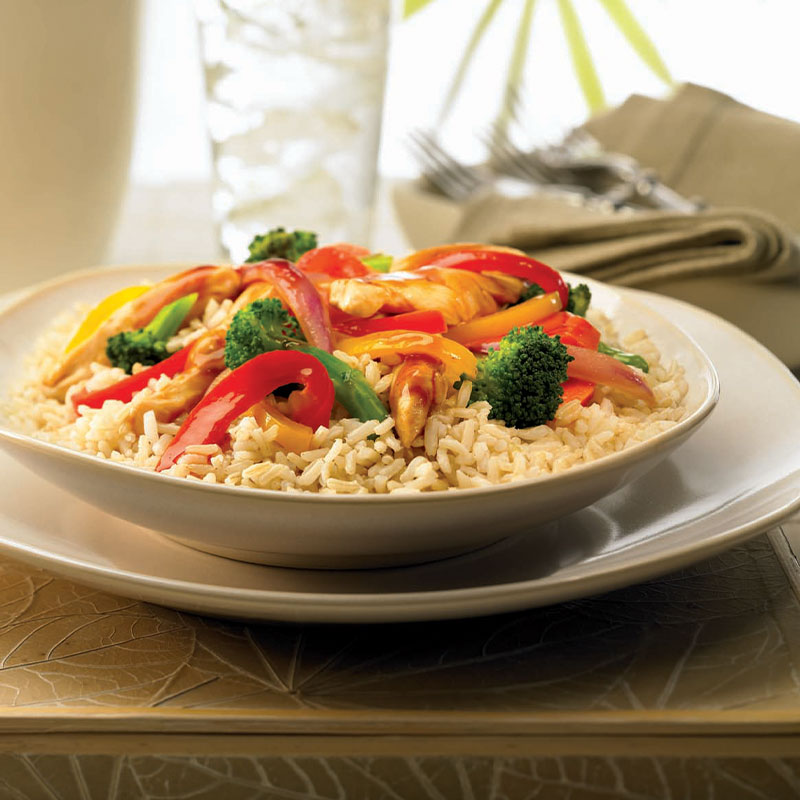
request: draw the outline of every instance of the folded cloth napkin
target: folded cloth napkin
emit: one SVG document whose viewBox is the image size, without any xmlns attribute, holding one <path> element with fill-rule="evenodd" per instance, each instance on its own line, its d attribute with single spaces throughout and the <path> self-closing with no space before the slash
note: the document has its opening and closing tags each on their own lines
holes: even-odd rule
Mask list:
<svg viewBox="0 0 800 800">
<path fill-rule="evenodd" d="M 490 194 L 466 204 L 459 223 L 448 238 L 452 240 L 489 242 L 517 247 L 558 268 L 586 274 L 597 279 L 628 286 L 656 289 L 658 283 L 668 280 L 697 277 L 733 277 L 749 282 L 766 283 L 779 281 L 800 284 L 800 251 L 794 238 L 769 215 L 750 209 L 718 208 L 691 214 L 655 211 L 604 213 L 543 194 L 522 198 Z"/>
<path fill-rule="evenodd" d="M 585 127 L 607 150 L 631 155 L 644 167 L 653 168 L 667 185 L 687 197 L 700 196 L 711 205 L 707 210 L 690 214 L 656 210 L 609 212 L 566 195 L 542 190 L 528 196 L 504 195 L 500 185 L 460 205 L 423 189 L 420 183 L 396 187 L 394 200 L 398 217 L 413 247 L 423 247 L 450 241 L 482 241 L 517 247 L 554 266 L 613 283 L 655 291 L 692 302 L 725 317 L 758 338 L 791 366 L 800 366 L 800 341 L 796 324 L 800 296 L 800 125 L 751 109 L 718 92 L 688 84 L 665 101 L 634 96 L 619 107 L 589 121 Z"/>
<path fill-rule="evenodd" d="M 750 108 L 722 93 L 693 84 L 679 86 L 673 95 L 663 100 L 633 95 L 620 106 L 591 118 L 584 127 L 607 151 L 628 154 L 644 166 L 655 170 L 665 184 L 686 197 L 698 195 L 711 205 L 752 207 L 771 214 L 797 234 L 800 230 L 800 124 Z"/>
</svg>

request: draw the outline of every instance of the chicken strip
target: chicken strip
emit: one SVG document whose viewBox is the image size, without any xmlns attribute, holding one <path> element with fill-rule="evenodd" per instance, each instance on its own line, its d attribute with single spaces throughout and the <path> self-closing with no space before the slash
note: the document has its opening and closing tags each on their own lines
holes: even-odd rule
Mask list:
<svg viewBox="0 0 800 800">
<path fill-rule="evenodd" d="M 520 279 L 500 273 L 475 273 L 463 270 L 435 267 L 425 267 L 413 272 L 399 272 L 356 278 L 334 280 L 328 285 L 329 300 L 332 305 L 347 313 L 364 318 L 370 317 L 377 313 L 401 313 L 419 310 L 438 310 L 442 312 L 448 325 L 460 324 L 480 315 L 494 313 L 501 305 L 517 301 L 525 283 Z"/>
<path fill-rule="evenodd" d="M 405 358 L 395 371 L 389 397 L 390 406 L 395 423 L 395 428 L 401 443 L 405 447 L 409 447 L 424 429 L 431 407 L 442 402 L 446 394 L 447 387 L 444 375 L 444 366 L 439 362 L 424 356 L 414 355 Z"/>
<path fill-rule="evenodd" d="M 190 409 L 203 397 L 218 374 L 225 369 L 224 360 L 225 328 L 215 328 L 205 333 L 189 345 L 190 351 L 185 368 L 161 388 L 150 395 L 134 401 L 131 410 L 131 418 L 135 432 L 140 435 L 144 430 L 143 419 L 146 412 L 153 410 L 158 422 L 171 422 Z"/>
<path fill-rule="evenodd" d="M 234 315 L 255 300 L 275 295 L 273 285 L 263 282 L 249 285 L 237 298 L 225 320 L 218 326 L 205 332 L 188 345 L 190 350 L 184 370 L 173 377 L 164 387 L 134 403 L 131 414 L 134 427 L 138 434 L 143 432 L 143 416 L 151 409 L 159 422 L 170 422 L 191 409 L 224 374 L 228 372 L 225 368 L 224 353 L 227 330 Z"/>
<path fill-rule="evenodd" d="M 108 338 L 125 330 L 135 330 L 148 324 L 162 307 L 188 294 L 197 293 L 198 297 L 187 318 L 200 314 L 211 297 L 220 300 L 237 295 L 241 286 L 241 274 L 231 267 L 199 266 L 170 277 L 162 281 L 112 314 L 91 336 L 71 350 L 67 351 L 43 381 L 53 396 L 62 400 L 69 387 L 90 376 L 90 366 L 91 362 L 108 363 L 105 350 Z"/>
</svg>

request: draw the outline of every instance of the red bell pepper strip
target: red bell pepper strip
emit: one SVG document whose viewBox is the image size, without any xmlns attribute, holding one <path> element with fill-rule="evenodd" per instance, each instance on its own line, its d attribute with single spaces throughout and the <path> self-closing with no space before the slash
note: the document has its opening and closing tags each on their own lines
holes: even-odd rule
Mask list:
<svg viewBox="0 0 800 800">
<path fill-rule="evenodd" d="M 220 443 L 226 435 L 231 422 L 278 387 L 294 383 L 304 384 L 304 388 L 290 395 L 294 421 L 308 426 L 314 430 L 329 423 L 334 400 L 334 386 L 321 362 L 310 354 L 294 351 L 271 351 L 257 356 L 235 370 L 213 387 L 191 411 L 160 460 L 156 470 L 162 471 L 174 465 L 190 445 Z"/>
<path fill-rule="evenodd" d="M 151 379 L 165 375 L 170 378 L 183 371 L 191 348 L 184 347 L 162 361 L 103 389 L 91 392 L 77 392 L 72 395 L 71 402 L 76 411 L 82 404 L 91 408 L 101 408 L 106 400 L 118 400 L 124 403 L 129 402 L 134 394 L 145 388 Z"/>
<path fill-rule="evenodd" d="M 370 255 L 371 251 L 367 248 L 363 246 L 347 242 L 338 242 L 329 246 L 351 253 L 359 258 L 363 258 Z"/>
<path fill-rule="evenodd" d="M 297 268 L 304 272 L 328 275 L 331 278 L 346 278 L 363 277 L 371 272 L 367 266 L 362 263 L 361 257 L 370 254 L 368 249 L 348 244 L 338 244 L 321 247 L 308 251 L 301 256 L 296 263 Z"/>
<path fill-rule="evenodd" d="M 448 329 L 442 312 L 434 310 L 403 313 L 385 317 L 364 319 L 352 316 L 348 319 L 334 319 L 333 326 L 336 331 L 352 336 L 360 336 L 381 331 L 411 330 L 437 334 L 443 333 Z"/>
<path fill-rule="evenodd" d="M 599 330 L 590 323 L 583 317 L 565 311 L 561 311 L 537 323 L 547 335 L 552 336 L 558 335 L 562 343 L 566 345 L 573 345 L 593 350 L 597 350 L 601 335 Z"/>
<path fill-rule="evenodd" d="M 495 271 L 514 276 L 539 285 L 546 293 L 559 292 L 562 308 L 566 308 L 569 297 L 569 290 L 567 284 L 556 270 L 539 261 L 522 254 L 496 249 L 472 249 L 467 245 L 462 251 L 446 252 L 432 256 L 425 264 L 444 268 L 462 269 L 477 272 Z"/>
<path fill-rule="evenodd" d="M 640 371 L 621 363 L 613 357 L 585 348 L 567 345 L 567 352 L 574 359 L 567 364 L 567 376 L 603 385 L 619 391 L 633 398 L 642 400 L 651 405 L 656 401 L 653 393 Z"/>
<path fill-rule="evenodd" d="M 264 261 L 244 265 L 240 268 L 242 279 L 242 289 L 255 282 L 265 282 L 272 283 L 287 307 L 294 313 L 307 340 L 310 344 L 328 352 L 333 351 L 333 339 L 327 309 L 310 278 L 286 259 L 269 259 Z"/>
<path fill-rule="evenodd" d="M 578 400 L 584 406 L 589 405 L 592 401 L 595 389 L 595 383 L 574 378 L 568 378 L 565 382 L 561 384 L 563 390 L 562 405 L 573 400 Z"/>
</svg>

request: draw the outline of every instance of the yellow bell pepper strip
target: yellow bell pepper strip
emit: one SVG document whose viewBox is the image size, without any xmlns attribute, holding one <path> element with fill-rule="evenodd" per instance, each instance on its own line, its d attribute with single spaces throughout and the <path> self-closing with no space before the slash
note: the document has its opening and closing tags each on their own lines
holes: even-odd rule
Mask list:
<svg viewBox="0 0 800 800">
<path fill-rule="evenodd" d="M 87 339 L 97 330 L 104 321 L 125 304 L 141 295 L 153 287 L 146 286 L 133 286 L 124 288 L 106 297 L 90 310 L 65 348 L 65 352 L 68 352 Z"/>
<path fill-rule="evenodd" d="M 273 426 L 277 427 L 277 433 L 274 441 L 285 450 L 299 453 L 311 449 L 314 433 L 311 427 L 297 422 L 281 412 L 274 403 L 265 399 L 253 406 L 250 410 L 258 423 L 263 429 Z"/>
<path fill-rule="evenodd" d="M 168 357 L 166 343 L 179 329 L 198 299 L 198 293 L 192 293 L 163 306 L 147 325 L 137 330 L 125 330 L 113 335 L 106 341 L 105 353 L 112 366 L 120 367 L 130 374 L 136 362 L 148 367 Z"/>
<path fill-rule="evenodd" d="M 469 322 L 451 327 L 445 335 L 449 338 L 466 346 L 476 343 L 499 340 L 513 328 L 535 324 L 561 310 L 562 306 L 560 295 L 555 291 L 548 294 L 538 296 L 493 314 L 476 318 Z"/>
<path fill-rule="evenodd" d="M 477 359 L 469 350 L 459 343 L 439 335 L 412 331 L 397 331 L 395 332 L 379 332 L 357 337 L 342 337 L 337 344 L 337 348 L 350 355 L 357 356 L 367 354 L 374 358 L 401 355 L 424 355 L 441 362 L 444 366 L 446 378 L 451 385 L 460 378 L 463 373 L 473 377 L 477 366 Z"/>
</svg>

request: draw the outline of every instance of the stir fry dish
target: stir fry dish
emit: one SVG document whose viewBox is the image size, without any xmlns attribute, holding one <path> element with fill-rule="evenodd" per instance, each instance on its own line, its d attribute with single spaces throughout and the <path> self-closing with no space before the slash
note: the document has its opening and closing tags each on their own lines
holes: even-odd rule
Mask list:
<svg viewBox="0 0 800 800">
<path fill-rule="evenodd" d="M 260 488 L 331 493 L 382 493 L 474 487 L 533 477 L 585 463 L 653 436 L 681 419 L 686 385 L 678 365 L 661 365 L 658 353 L 642 331 L 630 342 L 618 343 L 612 322 L 593 312 L 588 285 L 567 283 L 558 271 L 512 248 L 466 243 L 429 248 L 398 259 L 348 243 L 319 246 L 314 233 L 277 228 L 252 240 L 249 260 L 238 266 L 197 266 L 150 285 L 131 286 L 110 295 L 75 322 L 54 325 L 35 357 L 36 368 L 12 399 L 7 414 L 36 436 L 103 457 L 182 477 Z"/>
</svg>

